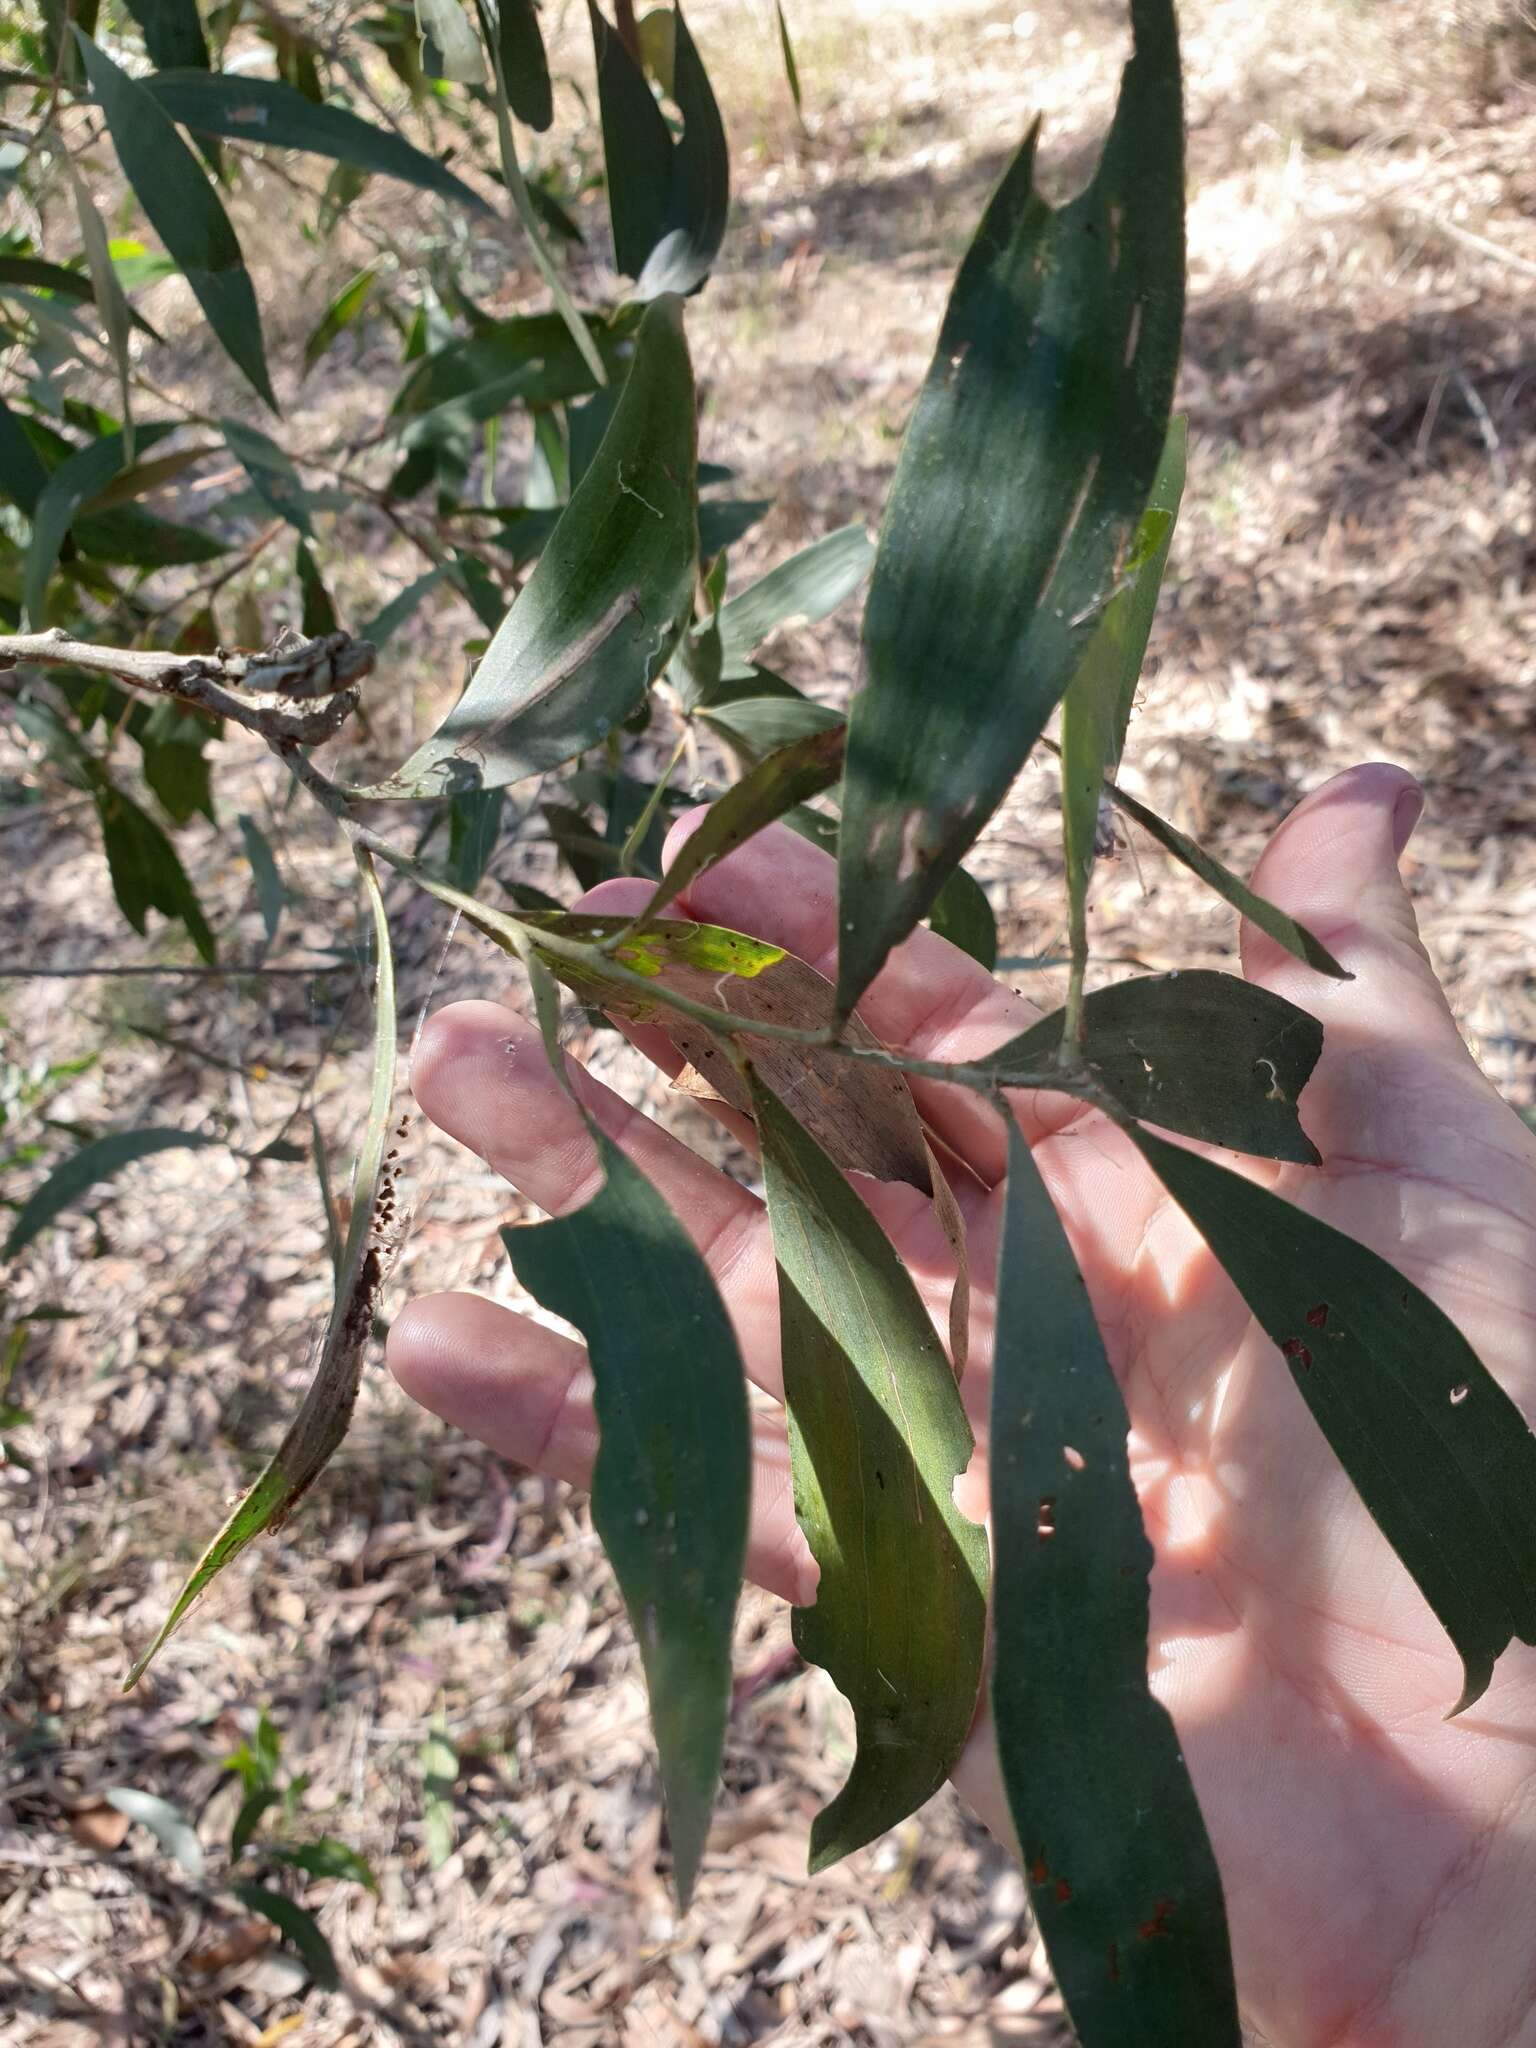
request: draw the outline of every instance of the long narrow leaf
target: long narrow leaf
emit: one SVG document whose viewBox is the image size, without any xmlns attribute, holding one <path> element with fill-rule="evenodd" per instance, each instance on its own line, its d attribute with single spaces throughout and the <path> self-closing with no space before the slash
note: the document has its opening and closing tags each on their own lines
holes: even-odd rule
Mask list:
<svg viewBox="0 0 1536 2048">
<path fill-rule="evenodd" d="M 1133 1137 L 1168 1191 L 1183 1208 L 1286 1361 L 1293 1379 L 1368 1510 L 1445 1628 L 1464 1665 L 1464 1686 L 1452 1712 L 1461 1712 L 1485 1692 L 1499 1656 L 1512 1639 L 1536 1645 L 1536 1434 L 1448 1317 L 1398 1270 L 1365 1246 L 1243 1176 L 1140 1129 Z"/>
<path fill-rule="evenodd" d="M 3 1257 L 14 1257 L 62 1212 L 71 1207 L 89 1190 L 114 1177 L 130 1164 L 168 1150 L 205 1148 L 224 1144 L 223 1140 L 207 1134 L 168 1128 L 148 1127 L 136 1130 L 112 1133 L 91 1141 L 64 1161 L 22 1206 L 5 1241 Z"/>
<path fill-rule="evenodd" d="M 70 177 L 83 246 L 92 280 L 97 308 L 117 370 L 125 462 L 132 464 L 134 457 L 130 347 L 131 311 L 111 259 L 108 234 L 86 184 L 68 158 Z"/>
<path fill-rule="evenodd" d="M 1329 977 L 1346 980 L 1353 977 L 1306 927 L 1261 896 L 1186 835 L 1113 783 L 1105 782 L 1105 793 L 1116 808 L 1135 822 L 1191 872 L 1298 960 Z"/>
<path fill-rule="evenodd" d="M 797 1516 L 821 1571 L 816 1603 L 794 1613 L 794 1639 L 804 1655 L 826 1669 L 853 1709 L 859 1744 L 848 1782 L 813 1822 L 810 1864 L 817 1871 L 896 1825 L 943 1784 L 967 1737 L 980 1685 L 986 1614 L 986 1536 L 955 1508 L 953 1488 L 974 1443 L 950 1366 L 914 1285 L 881 1228 L 840 1171 L 759 1079 L 753 1091 L 779 1275 L 782 1348 Z"/>
<path fill-rule="evenodd" d="M 491 53 L 495 79 L 495 109 L 503 175 L 519 221 L 528 240 L 537 267 L 576 346 L 582 353 L 595 383 L 600 387 L 607 379 L 602 357 L 591 337 L 586 324 L 546 246 L 543 227 L 522 170 L 511 123 L 507 84 L 502 65 L 502 50 L 485 0 L 479 0 L 480 19 Z"/>
<path fill-rule="evenodd" d="M 274 1456 L 225 1521 L 198 1562 L 150 1645 L 135 1661 L 124 1684 L 131 1689 L 203 1591 L 256 1536 L 279 1525 L 341 1444 L 350 1420 L 384 1275 L 381 1204 L 388 1188 L 385 1155 L 389 1141 L 396 1066 L 397 1020 L 393 955 L 383 896 L 369 855 L 358 854 L 358 867 L 371 912 L 376 958 L 374 1057 L 368 1116 L 354 1179 L 350 1222 L 340 1262 L 334 1303 L 314 1380 Z"/>
<path fill-rule="evenodd" d="M 128 11 L 140 26 L 150 60 L 158 72 L 183 66 L 208 70 L 209 52 L 199 17 L 197 0 L 127 0 Z"/>
<path fill-rule="evenodd" d="M 1184 267 L 1181 85 L 1173 0 L 1132 0 L 1133 47 L 1104 153 L 1088 189 L 1058 212 L 1036 189 L 1033 133 L 1004 177 L 960 270 L 887 505 L 865 622 L 866 683 L 851 710 L 840 861 L 840 1012 L 850 1009 L 893 947 L 913 929 L 993 812 L 1060 701 L 1115 585 L 1163 451 L 1182 327 Z"/>
<path fill-rule="evenodd" d="M 685 843 L 635 926 L 637 931 L 646 929 L 693 879 L 791 809 L 832 786 L 841 775 L 843 740 L 841 729 L 813 734 L 768 757 L 715 802 Z"/>
<path fill-rule="evenodd" d="M 51 472 L 29 508 L 33 525 L 24 571 L 24 606 L 32 625 L 39 630 L 46 624 L 47 590 L 65 538 L 78 513 L 120 474 L 128 457 L 123 434 L 106 434 L 71 453 Z M 14 492 L 20 485 L 30 490 L 38 474 L 31 464 L 20 460 L 6 477 L 6 486 Z M 175 429 L 169 422 L 140 427 L 136 439 L 141 452 Z"/>
<path fill-rule="evenodd" d="M 269 147 L 295 149 L 349 165 L 360 171 L 390 176 L 484 214 L 492 211 L 487 202 L 441 164 L 391 131 L 375 126 L 342 107 L 313 101 L 283 81 L 182 70 L 161 72 L 144 82 L 143 88 L 170 119 L 199 134 Z"/>
<path fill-rule="evenodd" d="M 541 132 L 549 128 L 553 118 L 552 89 L 547 57 L 534 0 L 496 0 L 500 69 L 506 84 L 511 109 L 521 121 Z"/>
<path fill-rule="evenodd" d="M 683 133 L 675 139 L 636 59 L 590 0 L 610 209 L 618 269 L 635 280 L 637 298 L 694 291 L 708 275 L 721 246 L 729 213 L 729 165 L 726 139 L 710 81 L 679 7 L 672 10 L 672 92 L 683 118 Z"/>
<path fill-rule="evenodd" d="M 374 795 L 400 797 L 450 794 L 503 784 L 559 764 L 600 740 L 634 708 L 669 656 L 691 608 L 696 545 L 694 393 L 679 301 L 662 299 L 647 310 L 632 365 L 608 432 L 525 585 L 484 655 L 469 688 L 437 732 Z"/>
<path fill-rule="evenodd" d="M 229 448 L 241 464 L 257 494 L 269 509 L 290 523 L 303 537 L 314 538 L 307 494 L 290 457 L 269 435 L 247 424 L 226 416 L 218 421 Z"/>
<path fill-rule="evenodd" d="M 835 610 L 865 579 L 875 558 L 875 549 L 862 524 L 852 524 L 831 533 L 782 564 L 721 607 L 719 618 L 722 657 L 721 680 L 727 683 L 753 675 L 751 656 L 772 631 L 793 618 L 815 624 Z"/>
<path fill-rule="evenodd" d="M 999 1266 L 990 1445 L 995 1611 L 992 1703 L 1004 1785 L 1047 1952 L 1082 2048 L 1239 2048 L 1240 2032 L 1220 1876 L 1174 1725 L 1148 1687 L 1148 1577 L 1153 1558 L 1128 1468 L 1126 1411 L 1064 1230 L 1025 1143 L 1013 1126 Z"/>
<path fill-rule="evenodd" d="M 256 298 L 234 230 L 213 187 L 153 93 L 122 70 L 88 37 L 74 31 L 124 173 L 150 221 L 182 271 L 226 353 L 272 410 L 278 410 L 267 372 Z M 193 73 L 204 84 L 210 83 L 205 74 Z"/>
<path fill-rule="evenodd" d="M 745 1554 L 751 1475 L 750 1433 L 743 1368 L 730 1320 L 707 1268 L 678 1219 L 638 1169 L 594 1126 L 591 1130 L 605 1177 L 600 1192 L 572 1216 L 502 1233 L 517 1278 L 541 1303 L 577 1326 L 587 1339 L 600 1437 L 592 1484 L 593 1519 L 614 1567 L 642 1653 L 662 1774 L 679 1902 L 686 1908 L 702 1854 L 722 1755 L 731 1679 L 731 1632 Z"/>
<path fill-rule="evenodd" d="M 1118 768 L 1184 485 L 1188 426 L 1182 417 L 1171 423 L 1161 462 L 1127 559 L 1122 586 L 1109 602 L 1061 704 L 1061 758 L 1063 835 L 1075 988 L 1068 1004 L 1078 1002 L 1087 952 L 1087 894 L 1097 846 L 1103 784 Z"/>
</svg>

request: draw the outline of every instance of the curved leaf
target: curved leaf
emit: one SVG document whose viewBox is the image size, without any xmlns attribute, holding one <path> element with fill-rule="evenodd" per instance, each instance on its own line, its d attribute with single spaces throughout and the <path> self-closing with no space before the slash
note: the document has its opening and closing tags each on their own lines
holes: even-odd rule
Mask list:
<svg viewBox="0 0 1536 2048">
<path fill-rule="evenodd" d="M 165 1853 L 194 1881 L 201 1879 L 204 1869 L 204 1854 L 193 1824 L 179 1808 L 157 1796 L 132 1787 L 109 1787 L 104 1794 L 107 1803 L 150 1832 Z"/>
<path fill-rule="evenodd" d="M 311 1913 L 282 1894 L 260 1885 L 243 1883 L 231 1886 L 234 1894 L 247 1908 L 270 1921 L 301 1957 L 314 1983 L 322 1989 L 333 1990 L 339 1986 L 340 1978 L 331 1946 Z"/>
<path fill-rule="evenodd" d="M 517 1278 L 541 1303 L 577 1326 L 587 1340 L 600 1438 L 592 1483 L 592 1516 L 618 1579 L 642 1653 L 663 1780 L 679 1902 L 686 1908 L 702 1854 L 722 1755 L 731 1684 L 731 1634 L 745 1554 L 752 1463 L 744 1373 L 731 1323 L 709 1272 L 683 1227 L 654 1188 L 610 1139 L 591 1126 L 604 1174 L 603 1187 L 583 1208 L 558 1220 L 501 1233 Z"/>
<path fill-rule="evenodd" d="M 999 1266 L 990 1450 L 994 1577 L 993 1710 L 1004 1786 L 1050 1961 L 1082 2048 L 1239 2048 L 1240 2034 L 1224 1903 L 1217 1866 L 1173 1723 L 1148 1685 L 1149 1574 L 1153 1559 L 1128 1465 L 1126 1411 L 1063 1227 L 1018 1128 L 1013 1124 Z"/>
<path fill-rule="evenodd" d="M 372 1082 L 368 1116 L 354 1176 L 350 1221 L 339 1264 L 334 1301 L 315 1375 L 298 1413 L 268 1464 L 225 1520 L 192 1571 L 156 1635 L 130 1668 L 123 1689 L 131 1690 L 203 1591 L 254 1538 L 282 1522 L 345 1437 L 358 1391 L 364 1355 L 384 1279 L 390 1180 L 385 1158 L 390 1135 L 396 1061 L 397 1019 L 393 955 L 382 893 L 369 855 L 358 853 L 358 867 L 371 914 L 376 960 L 375 1015 Z"/>
<path fill-rule="evenodd" d="M 434 736 L 372 795 L 411 798 L 499 786 L 559 764 L 600 740 L 634 708 L 664 664 L 691 609 L 696 546 L 694 396 L 679 301 L 654 303 L 641 326 L 636 355 L 602 446 L 560 519 L 532 574 L 492 641 L 464 695 Z"/>
<path fill-rule="evenodd" d="M 394 133 L 370 123 L 337 104 L 315 102 L 283 81 L 187 70 L 161 71 L 142 82 L 142 88 L 169 119 L 197 133 L 266 147 L 295 149 L 349 165 L 360 171 L 390 176 L 484 214 L 492 211 L 487 202 L 441 164 Z"/>
<path fill-rule="evenodd" d="M 72 161 L 66 158 L 85 255 L 93 284 L 96 305 L 117 370 L 125 460 L 131 463 L 134 457 L 130 347 L 131 311 L 111 259 L 108 233 L 89 191 Z"/>
<path fill-rule="evenodd" d="M 63 1211 L 73 1206 L 80 1196 L 137 1161 L 172 1149 L 198 1149 L 224 1144 L 223 1140 L 207 1134 L 164 1128 L 147 1127 L 139 1130 L 112 1133 L 90 1142 L 66 1159 L 23 1204 L 5 1241 L 3 1257 L 14 1257 Z"/>
<path fill-rule="evenodd" d="M 1464 1665 L 1464 1687 L 1452 1713 L 1460 1713 L 1484 1693 L 1499 1656 L 1512 1639 L 1536 1645 L 1536 1434 L 1448 1317 L 1398 1270 L 1365 1246 L 1243 1176 L 1134 1127 L 1131 1134 L 1164 1185 L 1194 1224 L 1288 1364 L 1294 1381 L 1362 1500 L 1449 1635 Z"/>
<path fill-rule="evenodd" d="M 783 1357 L 796 1513 L 821 1571 L 815 1606 L 795 1610 L 792 1632 L 803 1655 L 825 1668 L 854 1710 L 859 1745 L 849 1779 L 812 1825 L 810 1868 L 818 1871 L 897 1824 L 942 1785 L 966 1740 L 980 1687 L 986 1618 L 987 1538 L 954 1506 L 953 1489 L 974 1445 L 950 1365 L 916 1289 L 885 1234 L 839 1170 L 758 1078 L 752 1089 L 778 1267 Z"/>
<path fill-rule="evenodd" d="M 1296 1105 L 1322 1050 L 1323 1028 L 1315 1018 L 1279 996 L 1229 974 L 1196 970 L 1130 979 L 1089 994 L 1085 1004 L 1085 1056 L 1096 1077 L 1127 1113 L 1205 1142 L 1253 1155 L 1317 1165 L 1320 1157 L 1300 1124 Z M 977 1063 L 1008 1086 L 1014 1073 L 1029 1087 L 1054 1062 L 1066 1014 L 1058 1010 Z"/>
<path fill-rule="evenodd" d="M 1099 168 L 1086 191 L 1058 212 L 1036 190 L 1032 133 L 993 198 L 958 276 L 888 501 L 865 620 L 866 683 L 851 710 L 840 861 L 843 936 L 838 1008 L 850 1009 L 893 947 L 911 931 L 994 811 L 1067 688 L 1115 584 L 1162 455 L 1181 336 L 1184 274 L 1181 79 L 1172 0 L 1132 0 L 1134 45 Z"/>
<path fill-rule="evenodd" d="M 266 367 L 257 302 L 235 233 L 215 191 L 150 87 L 133 80 L 77 29 L 75 34 L 124 173 L 150 221 L 182 271 L 226 353 L 271 408 L 277 410 Z M 205 85 L 222 83 L 195 72 L 188 75 Z"/>
</svg>

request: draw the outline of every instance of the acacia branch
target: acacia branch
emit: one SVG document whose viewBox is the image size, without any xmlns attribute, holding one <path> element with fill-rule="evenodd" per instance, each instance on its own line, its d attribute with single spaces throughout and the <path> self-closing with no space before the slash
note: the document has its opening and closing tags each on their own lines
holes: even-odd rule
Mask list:
<svg viewBox="0 0 1536 2048">
<path fill-rule="evenodd" d="M 166 651 L 125 649 L 84 643 L 60 627 L 32 634 L 0 635 L 0 672 L 24 665 L 69 667 L 105 675 L 145 693 L 174 697 L 253 731 L 267 739 L 311 747 L 334 737 L 358 705 L 362 682 L 376 665 L 374 645 L 339 632 L 304 640 L 290 634 L 260 653 L 220 649 L 211 654 L 184 655 Z"/>
</svg>

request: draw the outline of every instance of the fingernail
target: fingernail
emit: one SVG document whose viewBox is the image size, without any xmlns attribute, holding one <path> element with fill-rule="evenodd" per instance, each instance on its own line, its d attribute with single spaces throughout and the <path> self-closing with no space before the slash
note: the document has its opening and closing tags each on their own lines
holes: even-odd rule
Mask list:
<svg viewBox="0 0 1536 2048">
<path fill-rule="evenodd" d="M 1392 832 L 1395 856 L 1401 857 L 1418 823 L 1424 809 L 1425 797 L 1421 787 L 1414 785 L 1401 793 L 1394 807 Z"/>
</svg>

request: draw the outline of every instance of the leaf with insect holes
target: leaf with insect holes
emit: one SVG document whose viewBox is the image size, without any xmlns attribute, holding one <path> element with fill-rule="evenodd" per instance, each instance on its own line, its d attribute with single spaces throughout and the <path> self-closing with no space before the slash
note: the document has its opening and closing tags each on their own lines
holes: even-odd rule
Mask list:
<svg viewBox="0 0 1536 2048">
<path fill-rule="evenodd" d="M 1020 1132 L 1010 1124 L 1008 1177 L 1000 1250 L 990 1438 L 994 1635 L 991 1698 L 1005 1792 L 1049 1959 L 1082 2048 L 1239 2048 L 1240 2035 L 1222 1889 L 1214 1855 L 1172 1720 L 1148 1687 L 1149 1576 L 1153 1556 L 1129 1469 L 1125 1407 L 1064 1229 Z"/>
<path fill-rule="evenodd" d="M 841 1172 L 758 1076 L 752 1089 L 778 1270 L 785 1389 L 797 1518 L 821 1570 L 815 1605 L 794 1610 L 793 1638 L 804 1656 L 825 1668 L 853 1709 L 859 1745 L 848 1781 L 812 1824 L 810 1868 L 817 1871 L 896 1825 L 942 1785 L 965 1743 L 981 1680 L 986 1618 L 987 1545 L 984 1531 L 959 1513 L 952 1492 L 974 1445 L 951 1369 L 919 1294 L 883 1230 Z"/>
<path fill-rule="evenodd" d="M 359 171 L 389 176 L 483 214 L 492 211 L 487 202 L 435 159 L 392 132 L 368 122 L 339 105 L 313 101 L 285 82 L 231 73 L 210 74 L 187 69 L 161 72 L 143 81 L 143 88 L 170 119 L 197 134 L 278 149 L 294 149 L 348 165 Z"/>
<path fill-rule="evenodd" d="M 1086 896 L 1095 857 L 1103 785 L 1118 769 L 1184 486 L 1187 454 L 1187 421 L 1180 416 L 1170 426 L 1164 452 L 1126 562 L 1122 585 L 1109 601 L 1061 703 L 1062 816 L 1066 873 L 1074 923 L 1085 932 Z"/>
<path fill-rule="evenodd" d="M 731 1689 L 731 1635 L 744 1562 L 751 1477 L 751 1447 L 744 1373 L 731 1323 L 704 1260 L 660 1194 L 596 1125 L 589 1125 L 604 1175 L 603 1186 L 582 1208 L 557 1220 L 501 1233 L 518 1280 L 539 1302 L 578 1327 L 587 1341 L 600 1437 L 592 1482 L 593 1519 L 615 1571 L 642 1654 L 663 1782 L 679 1904 L 686 1909 L 704 1846 L 722 1754 Z"/>
<path fill-rule="evenodd" d="M 75 37 L 114 144 L 122 171 L 168 252 L 177 262 L 226 354 L 273 410 L 278 410 L 266 367 L 257 301 L 234 231 L 212 184 L 174 128 L 170 117 L 150 90 L 118 67 L 92 40 L 75 29 Z M 213 82 L 205 74 L 192 72 L 205 85 Z"/>
<path fill-rule="evenodd" d="M 721 248 L 729 212 L 729 157 L 718 107 L 701 59 L 679 9 L 672 9 L 673 59 L 670 92 L 683 118 L 682 134 L 675 137 L 637 61 L 594 4 L 589 0 L 616 267 L 634 281 L 637 298 L 694 291 L 708 275 Z"/>
<path fill-rule="evenodd" d="M 1297 1104 L 1322 1050 L 1323 1026 L 1311 1015 L 1269 991 L 1225 973 L 1195 970 L 1126 980 L 1088 995 L 1085 1006 L 1085 1057 L 1096 1078 L 1127 1113 L 1204 1142 L 1259 1156 L 1317 1165 L 1320 1157 L 1299 1121 Z M 1058 1010 L 976 1063 L 1006 1085 L 1034 1086 L 1054 1063 L 1065 1016 Z"/>
<path fill-rule="evenodd" d="M 356 860 L 371 914 L 376 955 L 375 1017 L 372 1082 L 367 1121 L 357 1160 L 350 1222 L 337 1276 L 335 1299 L 313 1382 L 274 1456 L 225 1521 L 197 1563 L 152 1642 L 135 1661 L 123 1687 L 131 1690 L 202 1592 L 255 1537 L 279 1524 L 330 1459 L 345 1435 L 359 1388 L 365 1346 L 372 1328 L 384 1271 L 384 1252 L 377 1239 L 381 1198 L 387 1196 L 385 1153 L 389 1138 L 395 1078 L 397 1023 L 393 955 L 383 897 L 370 857 L 359 851 Z"/>
<path fill-rule="evenodd" d="M 1113 124 L 1092 183 L 1063 209 L 1049 207 L 1035 184 L 1033 132 L 997 189 L 957 276 L 932 365 L 904 442 L 883 525 L 864 622 L 866 681 L 851 711 L 840 856 L 840 1010 L 850 1009 L 894 947 L 916 926 L 1001 800 L 1066 690 L 1112 594 L 1163 453 L 1182 329 L 1184 264 L 1181 84 L 1173 0 L 1132 0 L 1133 55 L 1124 72 Z"/>
<path fill-rule="evenodd" d="M 1340 980 L 1354 978 L 1304 925 L 1255 892 L 1222 864 L 1179 830 L 1111 782 L 1105 782 L 1105 793 L 1115 807 L 1142 827 L 1154 840 L 1243 916 L 1293 956 L 1320 973 Z"/>
<path fill-rule="evenodd" d="M 562 763 L 600 740 L 633 709 L 664 665 L 691 610 L 696 547 L 694 393 L 679 300 L 663 298 L 648 309 L 615 414 L 598 452 L 482 660 L 469 687 L 437 732 L 371 796 L 417 798 L 499 786 Z"/>
<path fill-rule="evenodd" d="M 843 733 L 836 729 L 812 734 L 771 755 L 713 803 L 679 851 L 634 929 L 638 932 L 653 924 L 665 907 L 698 876 L 783 815 L 789 809 L 830 788 L 841 777 Z"/>
<path fill-rule="evenodd" d="M 1536 1645 L 1536 1434 L 1443 1311 L 1379 1254 L 1238 1173 L 1133 1126 L 1131 1134 L 1163 1184 L 1189 1218 L 1288 1364 L 1294 1382 L 1364 1504 L 1446 1630 L 1463 1663 L 1465 1685 L 1452 1713 L 1462 1712 L 1485 1692 L 1497 1659 L 1512 1639 Z"/>
</svg>

